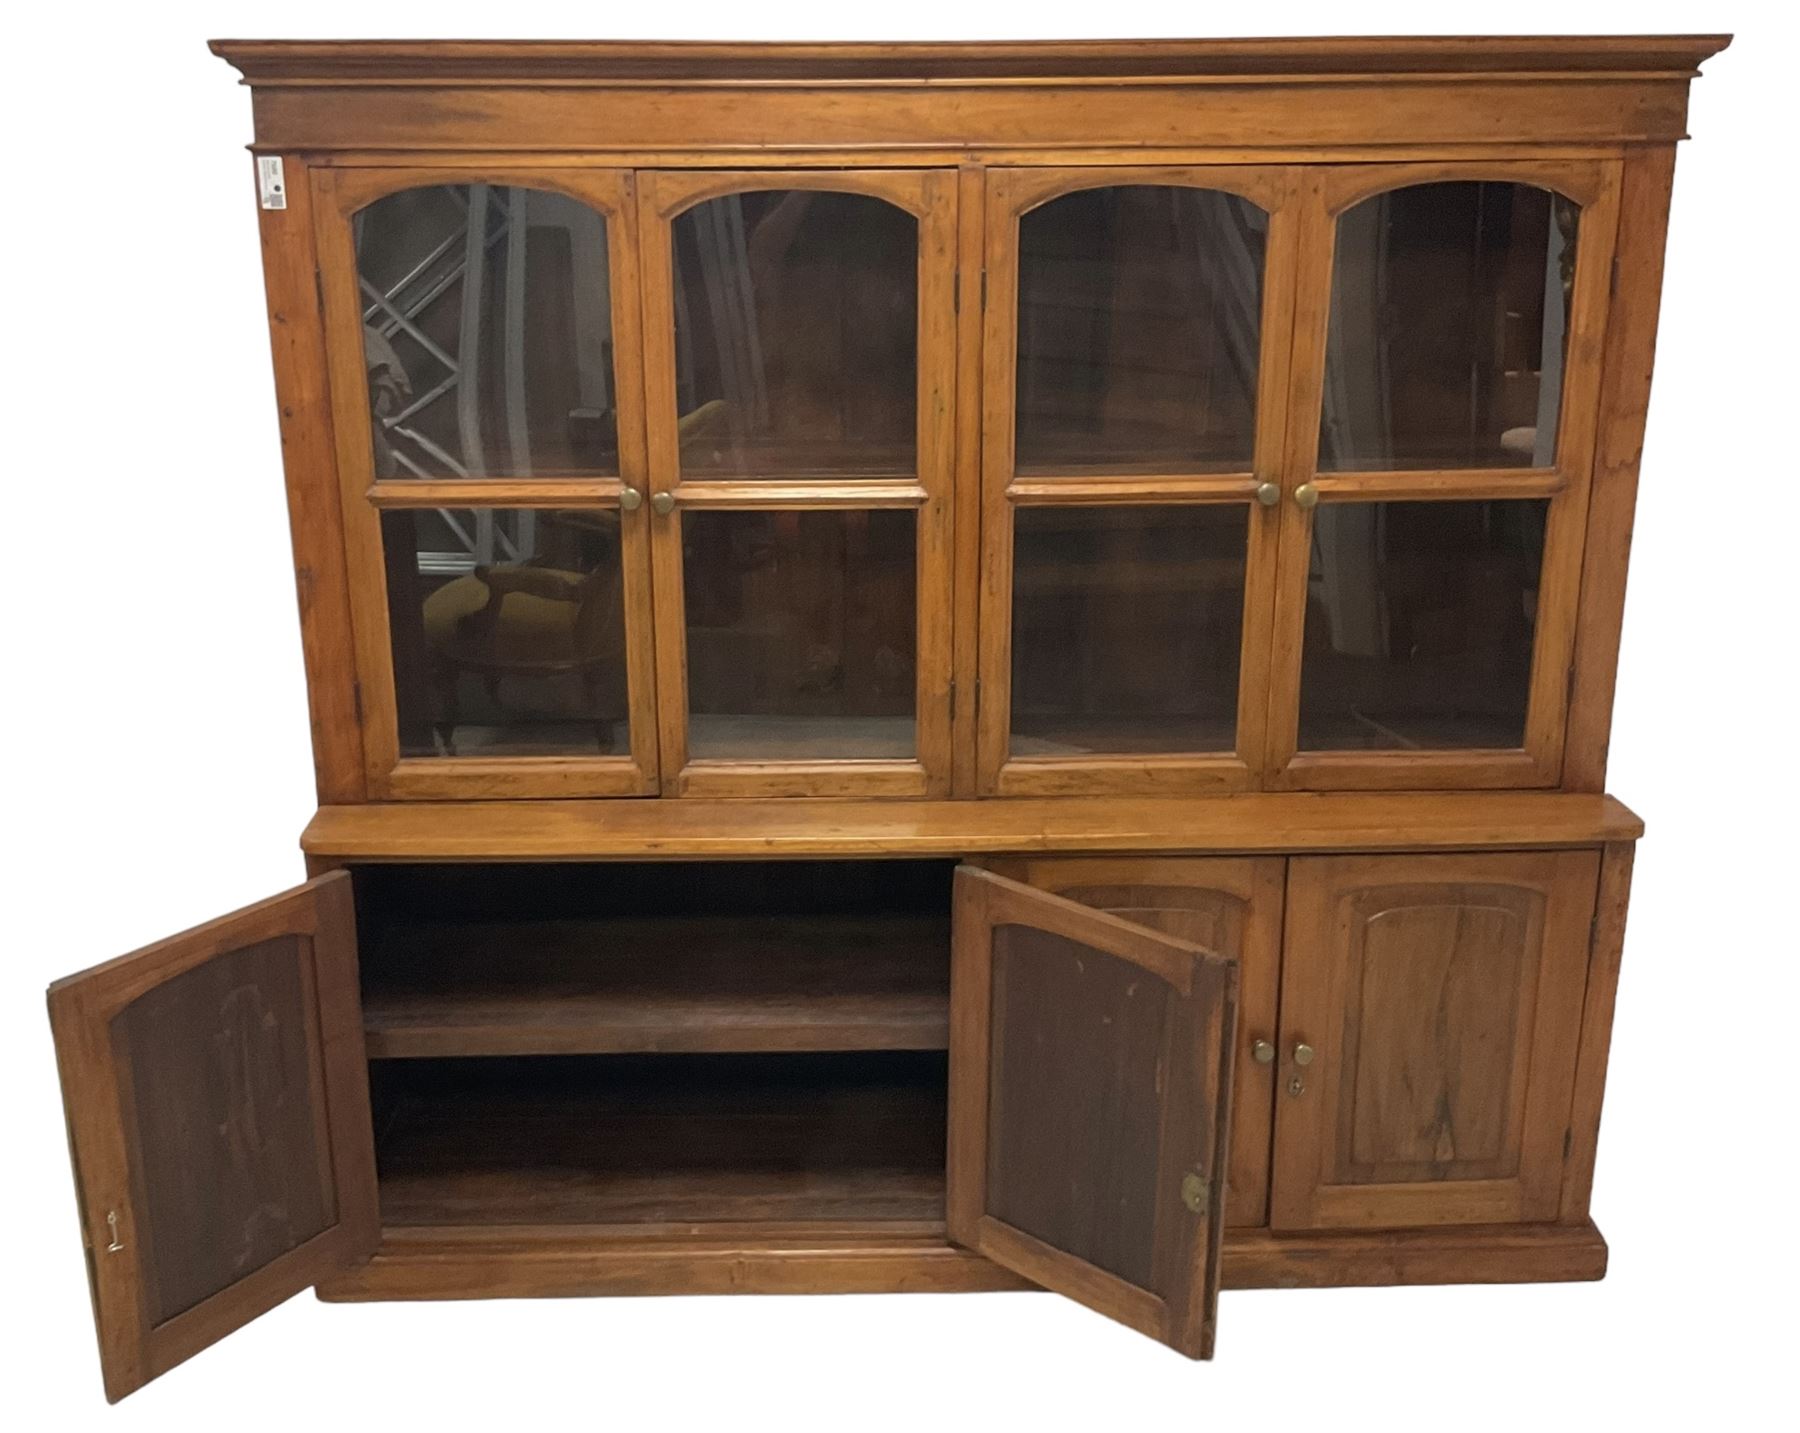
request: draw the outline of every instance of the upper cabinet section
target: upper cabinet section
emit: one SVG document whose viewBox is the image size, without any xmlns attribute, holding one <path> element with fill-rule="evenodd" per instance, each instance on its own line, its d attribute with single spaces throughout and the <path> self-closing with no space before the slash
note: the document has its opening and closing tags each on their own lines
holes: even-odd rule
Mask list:
<svg viewBox="0 0 1800 1433">
<path fill-rule="evenodd" d="M 1705 36 L 836 46 L 495 43 L 220 43 L 254 88 L 258 160 L 287 170 L 261 215 L 322 783 L 327 801 L 610 796 L 983 797 L 1600 786 L 1671 164 L 1695 67 L 1724 42 Z"/>
</svg>

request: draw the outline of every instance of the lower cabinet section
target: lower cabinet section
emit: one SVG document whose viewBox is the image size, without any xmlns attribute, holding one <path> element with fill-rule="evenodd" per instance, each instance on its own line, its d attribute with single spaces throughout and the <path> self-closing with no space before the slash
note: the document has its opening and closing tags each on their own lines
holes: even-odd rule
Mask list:
<svg viewBox="0 0 1800 1433">
<path fill-rule="evenodd" d="M 302 1287 L 334 1299 L 682 1292 L 1054 1289 L 1196 1357 L 1209 1355 L 1220 1287 L 1599 1278 L 1607 1251 L 1585 1212 L 1630 846 L 1567 850 L 1268 856 L 1100 856 L 900 859 L 368 865 L 340 873 L 57 985 L 50 993 L 109 1396 L 120 1397 Z M 200 1180 L 229 1220 L 195 1222 Z M 1593 920 L 1604 862 L 1610 915 Z"/>
</svg>

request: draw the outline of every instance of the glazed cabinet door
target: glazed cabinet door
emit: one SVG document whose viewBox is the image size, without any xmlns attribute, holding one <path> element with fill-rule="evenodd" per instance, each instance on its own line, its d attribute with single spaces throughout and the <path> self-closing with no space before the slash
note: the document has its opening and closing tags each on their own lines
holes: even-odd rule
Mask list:
<svg viewBox="0 0 1800 1433">
<path fill-rule="evenodd" d="M 1269 784 L 1280 789 L 1369 789 L 1554 786 L 1560 778 L 1619 180 L 1615 161 L 1549 161 L 1512 164 L 1343 165 L 1308 170 L 1304 186 L 1290 424 L 1281 498 L 1280 564 L 1269 697 Z"/>
<path fill-rule="evenodd" d="M 957 872 L 953 923 L 947 1219 L 951 1238 L 996 1262 L 1198 1359 L 1211 1356 L 1214 1330 L 1237 1007 L 1237 964 L 1196 945 L 988 872 L 966 866 Z"/>
<path fill-rule="evenodd" d="M 1596 851 L 1296 858 L 1289 865 L 1270 1224 L 1274 1229 L 1379 1228 L 1553 1220 L 1558 1213 L 1599 867 Z"/>
<path fill-rule="evenodd" d="M 984 869 L 1204 948 L 1238 964 L 1240 988 L 1224 1224 L 1228 1229 L 1266 1225 L 1285 870 L 1284 858 L 1100 857 L 1077 856 L 984 860 Z"/>
<path fill-rule="evenodd" d="M 49 999 L 107 1397 L 115 1401 L 301 1290 L 368 1257 L 379 1237 L 375 1169 L 358 981 L 351 879 L 342 872 L 52 985 Z"/>
<path fill-rule="evenodd" d="M 985 226 L 982 501 L 977 776 L 984 794 L 1193 793 L 1250 787 L 1260 774 L 1292 309 L 1296 170 L 1234 165 L 1214 168 L 1006 169 L 989 172 Z"/>
<path fill-rule="evenodd" d="M 657 768 L 634 190 L 629 173 L 586 169 L 313 169 L 315 226 L 324 303 L 367 786 L 374 799 L 641 795 L 656 790 Z"/>
<path fill-rule="evenodd" d="M 641 176 L 649 451 L 663 793 L 700 796 L 799 795 L 945 796 L 950 792 L 952 722 L 950 500 L 955 372 L 955 174 L 950 171 L 647 172 Z"/>
</svg>

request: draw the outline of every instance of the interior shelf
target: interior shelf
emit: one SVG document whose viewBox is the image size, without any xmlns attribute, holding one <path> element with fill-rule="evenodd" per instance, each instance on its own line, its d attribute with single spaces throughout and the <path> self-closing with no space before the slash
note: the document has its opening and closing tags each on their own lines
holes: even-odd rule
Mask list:
<svg viewBox="0 0 1800 1433">
<path fill-rule="evenodd" d="M 623 1226 L 649 1230 L 691 1225 L 901 1222 L 932 1227 L 943 1221 L 946 1061 L 941 1052 L 882 1052 L 850 1054 L 577 1057 L 383 1061 L 372 1064 L 383 1226 Z"/>
<path fill-rule="evenodd" d="M 393 933 L 366 977 L 363 1001 L 370 1057 L 792 1050 L 944 1049 L 948 1040 L 948 914 L 627 918 L 604 921 L 421 923 Z"/>
</svg>

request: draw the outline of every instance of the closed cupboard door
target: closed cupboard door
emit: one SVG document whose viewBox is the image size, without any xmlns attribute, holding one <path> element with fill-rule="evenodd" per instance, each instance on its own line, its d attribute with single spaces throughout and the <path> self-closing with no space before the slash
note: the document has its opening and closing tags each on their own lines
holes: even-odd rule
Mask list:
<svg viewBox="0 0 1800 1433">
<path fill-rule="evenodd" d="M 1281 858 L 1126 857 L 1051 857 L 991 860 L 982 864 L 999 874 L 1203 948 L 1238 964 L 1240 1010 L 1233 1058 L 1234 1075 L 1224 1224 L 1229 1228 L 1259 1227 L 1266 1224 L 1285 861 Z"/>
<path fill-rule="evenodd" d="M 662 791 L 678 795 L 948 795 L 951 769 L 951 578 L 949 521 L 955 372 L 955 175 L 948 171 L 645 172 L 641 199 L 649 447 Z"/>
<path fill-rule="evenodd" d="M 1274 1229 L 1375 1228 L 1554 1220 L 1558 1213 L 1599 865 L 1595 851 L 1297 858 L 1290 865 L 1285 929 L 1270 1224 Z"/>
<path fill-rule="evenodd" d="M 1162 794 L 1247 788 L 1261 773 L 1271 601 L 1276 568 L 1280 466 L 1286 421 L 1296 231 L 1294 169 L 1239 167 L 997 170 L 988 174 L 984 280 L 982 510 L 977 777 L 984 794 L 1038 795 L 1096 792 Z"/>
<path fill-rule="evenodd" d="M 1280 565 L 1268 699 L 1269 784 L 1282 789 L 1369 789 L 1554 786 L 1559 781 L 1620 170 L 1615 162 L 1557 161 L 1513 164 L 1348 165 L 1308 170 L 1304 184 L 1288 441 L 1281 495 Z"/>
<path fill-rule="evenodd" d="M 49 999 L 107 1397 L 113 1402 L 306 1287 L 369 1256 L 379 1238 L 374 1156 L 359 999 L 351 878 L 341 872 L 51 986 Z"/>
<path fill-rule="evenodd" d="M 314 169 L 312 173 L 365 757 L 371 797 L 637 796 L 656 789 L 657 764 L 634 196 L 629 173 L 599 170 Z"/>
<path fill-rule="evenodd" d="M 965 867 L 957 872 L 954 903 L 947 1204 L 951 1238 L 1022 1275 L 1196 1358 L 1210 1357 L 1213 1344 L 1236 1018 L 1237 964 L 1198 946 L 985 871 Z"/>
</svg>

